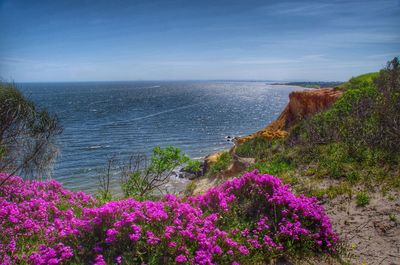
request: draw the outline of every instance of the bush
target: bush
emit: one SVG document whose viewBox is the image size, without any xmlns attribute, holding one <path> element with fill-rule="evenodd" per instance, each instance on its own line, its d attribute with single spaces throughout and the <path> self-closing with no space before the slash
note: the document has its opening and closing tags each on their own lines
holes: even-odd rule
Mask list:
<svg viewBox="0 0 400 265">
<path fill-rule="evenodd" d="M 195 264 L 253 264 L 266 262 L 272 258 L 284 255 L 302 255 L 334 252 L 338 238 L 332 230 L 330 220 L 316 200 L 293 194 L 289 187 L 273 176 L 250 172 L 237 179 L 228 181 L 202 195 L 182 199 L 169 194 L 159 201 L 138 201 L 131 199 L 112 202 L 96 207 L 94 199 L 82 193 L 72 193 L 63 189 L 54 180 L 44 183 L 24 181 L 17 177 L 12 177 L 10 184 L 0 187 L 0 233 L 3 235 L 0 240 L 0 263 L 7 264 L 25 263 L 34 264 L 115 264 L 174 264 L 178 263 Z"/>
<path fill-rule="evenodd" d="M 59 264 L 71 258 L 74 254 L 73 244 L 66 245 L 61 242 L 63 237 L 72 233 L 78 233 L 74 220 L 81 215 L 84 209 L 95 206 L 95 201 L 92 197 L 81 192 L 71 192 L 62 188 L 60 184 L 53 180 L 44 182 L 34 181 L 23 181 L 20 177 L 10 176 L 8 174 L 0 173 L 0 180 L 9 179 L 0 188 L 0 233 L 2 236 L 0 239 L 0 264 Z"/>
<path fill-rule="evenodd" d="M 190 160 L 184 168 L 185 171 L 188 172 L 194 173 L 196 174 L 200 172 L 201 172 L 202 168 L 201 170 L 201 162 L 198 160 Z"/>
<path fill-rule="evenodd" d="M 380 93 L 379 101 L 376 106 L 379 122 L 379 146 L 394 153 L 398 153 L 400 149 L 400 76 L 400 67 L 399 60 L 396 56 L 391 62 L 388 62 L 387 67 L 381 71 L 375 82 Z"/>
<path fill-rule="evenodd" d="M 149 162 L 146 157 L 147 156 L 139 155 L 130 157 L 130 161 L 123 171 L 123 176 L 121 180 L 121 187 L 125 197 L 132 197 L 138 200 L 143 200 L 151 198 L 156 190 L 162 192 L 161 187 L 165 186 L 173 172 L 177 167 L 186 163 L 190 163 L 195 170 L 197 163 L 191 162 L 188 156 L 182 154 L 180 149 L 170 146 L 165 148 L 155 147 Z"/>
<path fill-rule="evenodd" d="M 16 173 L 31 177 L 49 177 L 51 168 L 58 151 L 57 146 L 55 142 L 56 138 L 62 131 L 61 127 L 56 116 L 43 109 L 39 109 L 35 104 L 26 98 L 17 88 L 13 83 L 0 83 L 0 171 L 12 174 Z M 4 184 L 7 179 L 3 179 L 0 185 Z"/>
<path fill-rule="evenodd" d="M 230 152 L 223 152 L 217 159 L 217 160 L 215 163 L 211 164 L 210 168 L 208 170 L 207 175 L 214 175 L 221 172 L 222 171 L 227 169 L 230 164 L 232 159 L 230 154 L 228 153 Z"/>
<path fill-rule="evenodd" d="M 368 74 L 352 79 L 343 86 L 347 89 L 342 97 L 338 99 L 332 107 L 326 111 L 317 114 L 295 127 L 291 133 L 287 142 L 292 144 L 315 145 L 332 143 L 337 142 L 345 143 L 349 148 L 349 152 L 351 156 L 359 156 L 358 151 L 366 148 L 370 148 L 379 152 L 384 151 L 388 153 L 394 154 L 400 150 L 400 124 L 399 120 L 400 106 L 400 69 L 398 59 L 396 58 L 387 64 L 388 66 L 377 74 Z"/>
</svg>

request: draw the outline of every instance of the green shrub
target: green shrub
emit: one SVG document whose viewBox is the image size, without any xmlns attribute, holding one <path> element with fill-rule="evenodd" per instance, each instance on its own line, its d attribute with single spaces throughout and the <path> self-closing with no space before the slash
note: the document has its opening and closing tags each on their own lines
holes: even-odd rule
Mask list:
<svg viewBox="0 0 400 265">
<path fill-rule="evenodd" d="M 326 171 L 329 176 L 337 179 L 345 176 L 345 168 L 347 164 L 351 162 L 351 158 L 349 156 L 348 152 L 348 148 L 345 144 L 339 143 L 330 144 L 319 146 L 319 153 L 320 151 L 319 160 L 319 166 L 322 171 Z"/>
<path fill-rule="evenodd" d="M 152 174 L 161 175 L 174 169 L 178 166 L 189 162 L 190 160 L 188 156 L 182 154 L 180 149 L 170 146 L 164 148 L 158 147 L 153 148 L 153 153 L 151 158 L 151 162 L 148 169 Z"/>
<path fill-rule="evenodd" d="M 198 160 L 191 160 L 185 165 L 184 170 L 188 172 L 197 173 L 201 171 L 201 162 Z"/>
<path fill-rule="evenodd" d="M 373 73 L 369 73 L 363 74 L 359 76 L 351 78 L 349 81 L 337 86 L 338 89 L 342 89 L 345 90 L 362 88 L 369 85 L 369 84 L 373 83 L 373 82 L 378 75 L 380 73 L 376 72 L 371 72 Z"/>
<path fill-rule="evenodd" d="M 370 201 L 370 199 L 367 193 L 363 192 L 360 192 L 356 194 L 356 205 L 362 207 L 368 205 Z"/>
<path fill-rule="evenodd" d="M 180 149 L 170 146 L 165 148 L 157 147 L 153 148 L 153 153 L 149 162 L 144 155 L 139 155 L 131 157 L 130 162 L 126 169 L 121 179 L 121 188 L 125 197 L 132 197 L 138 200 L 145 200 L 154 197 L 154 192 L 157 191 L 161 192 L 161 188 L 165 186 L 173 172 L 173 170 L 177 167 L 190 162 L 190 160 L 188 156 L 182 154 Z"/>
<path fill-rule="evenodd" d="M 223 152 L 218 158 L 216 162 L 212 164 L 211 165 L 207 173 L 207 175 L 214 175 L 221 172 L 222 171 L 227 169 L 230 164 L 232 159 L 230 154 L 228 153 L 230 152 Z"/>
<path fill-rule="evenodd" d="M 358 158 L 361 163 L 365 157 L 361 152 L 369 149 L 369 152 L 379 152 L 380 156 L 393 157 L 397 155 L 400 148 L 400 123 L 398 122 L 400 110 L 400 66 L 397 58 L 389 62 L 386 68 L 377 73 L 366 74 L 352 79 L 342 86 L 346 88 L 342 97 L 338 99 L 332 107 L 325 111 L 317 114 L 295 126 L 291 132 L 287 143 L 291 145 L 302 145 L 317 146 L 323 144 L 337 143 L 337 142 L 345 144 L 348 148 L 348 155 L 353 158 Z M 332 173 L 337 176 L 337 165 L 330 164 Z M 367 162 L 377 162 L 377 157 L 370 157 Z M 385 163 L 392 163 L 391 158 Z"/>
<path fill-rule="evenodd" d="M 0 81 L 0 172 L 17 173 L 23 176 L 28 176 L 31 178 L 45 178 L 50 176 L 52 166 L 58 153 L 58 149 L 56 141 L 58 135 L 62 133 L 62 128 L 56 116 L 48 111 L 37 106 L 20 92 L 14 83 L 4 83 Z M 5 184 L 7 178 L 0 181 L 0 186 Z"/>
<path fill-rule="evenodd" d="M 153 190 L 149 188 L 151 186 L 149 182 L 146 177 L 143 177 L 147 174 L 145 173 L 140 171 L 137 171 L 130 173 L 126 179 L 121 184 L 121 188 L 123 192 L 125 198 L 129 198 L 130 197 L 134 198 L 138 200 L 144 200 L 149 198 L 150 194 L 149 193 Z"/>
<path fill-rule="evenodd" d="M 388 150 L 393 154 L 398 154 L 400 149 L 400 124 L 399 120 L 400 114 L 400 63 L 397 57 L 392 60 L 393 61 L 388 62 L 387 67 L 381 71 L 375 82 L 380 94 L 379 100 L 376 105 L 376 111 L 380 122 L 379 125 L 379 131 L 377 139 L 379 146 L 386 150 Z"/>
</svg>

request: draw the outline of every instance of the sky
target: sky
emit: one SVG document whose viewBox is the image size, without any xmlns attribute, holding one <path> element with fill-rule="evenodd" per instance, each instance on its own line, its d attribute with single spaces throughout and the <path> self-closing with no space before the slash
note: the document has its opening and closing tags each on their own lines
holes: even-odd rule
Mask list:
<svg viewBox="0 0 400 265">
<path fill-rule="evenodd" d="M 311 1 L 287 0 L 272 1 L 234 0 L 177 0 L 145 1 L 125 0 L 56 0 L 44 1 L 0 0 L 0 79 L 17 82 L 40 81 L 102 81 L 125 80 L 230 80 L 343 81 L 359 74 L 379 70 L 390 59 L 400 54 L 400 0 Z"/>
</svg>

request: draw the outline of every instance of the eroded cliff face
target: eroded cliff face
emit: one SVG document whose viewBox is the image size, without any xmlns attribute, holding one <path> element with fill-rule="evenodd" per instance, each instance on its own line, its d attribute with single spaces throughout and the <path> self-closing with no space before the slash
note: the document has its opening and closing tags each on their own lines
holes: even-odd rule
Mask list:
<svg viewBox="0 0 400 265">
<path fill-rule="evenodd" d="M 331 106 L 343 93 L 342 91 L 330 88 L 326 88 L 322 89 L 316 89 L 293 92 L 289 94 L 289 102 L 278 118 L 263 129 L 245 137 L 235 139 L 235 146 L 230 151 L 232 162 L 228 169 L 224 171 L 224 175 L 229 177 L 234 176 L 240 173 L 244 170 L 251 164 L 255 162 L 254 159 L 248 160 L 250 158 L 240 158 L 235 152 L 237 145 L 245 142 L 257 137 L 263 137 L 271 139 L 284 138 L 289 134 L 291 127 L 303 119 L 313 115 L 318 112 L 325 110 Z M 206 157 L 204 163 L 204 172 L 206 172 L 209 166 L 217 161 L 222 152 L 217 152 Z"/>
<path fill-rule="evenodd" d="M 275 138 L 283 138 L 287 136 L 289 131 L 292 126 L 303 119 L 328 108 L 342 95 L 342 91 L 330 88 L 319 89 L 299 91 L 293 92 L 289 94 L 289 102 L 279 117 L 265 128 L 250 135 L 245 137 L 239 138 L 236 141 L 237 144 L 243 143 L 256 137 L 263 137 L 272 139 Z"/>
</svg>

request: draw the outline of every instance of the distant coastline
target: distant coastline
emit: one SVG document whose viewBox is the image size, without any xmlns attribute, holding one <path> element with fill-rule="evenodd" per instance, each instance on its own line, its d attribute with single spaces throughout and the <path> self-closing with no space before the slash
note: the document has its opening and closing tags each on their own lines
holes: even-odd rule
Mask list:
<svg viewBox="0 0 400 265">
<path fill-rule="evenodd" d="M 281 85 L 298 86 L 308 88 L 328 88 L 335 87 L 339 85 L 343 84 L 343 82 L 335 81 L 331 81 L 327 82 L 323 81 L 316 81 L 314 82 L 309 81 L 305 82 L 280 82 L 270 84 L 272 85 Z"/>
</svg>

